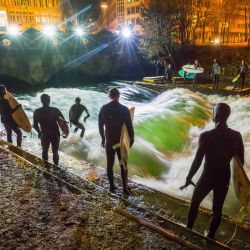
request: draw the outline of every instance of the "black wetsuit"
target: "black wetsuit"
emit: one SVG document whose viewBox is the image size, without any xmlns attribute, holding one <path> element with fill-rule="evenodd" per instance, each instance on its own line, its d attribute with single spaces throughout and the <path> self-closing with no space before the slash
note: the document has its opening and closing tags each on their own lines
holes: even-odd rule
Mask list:
<svg viewBox="0 0 250 250">
<path fill-rule="evenodd" d="M 173 74 L 172 69 L 167 67 L 165 70 L 165 72 L 166 82 L 171 84 L 172 82 L 172 78 Z"/>
<path fill-rule="evenodd" d="M 11 109 L 11 108 L 8 101 L 6 100 L 1 96 L 0 97 L 0 109 L 1 121 L 3 124 L 5 128 L 7 135 L 7 141 L 11 143 L 12 143 L 12 130 L 16 133 L 17 137 L 17 146 L 21 146 L 22 140 L 22 133 L 20 129 L 21 128 L 18 128 L 16 123 L 12 117 L 12 115 L 11 114 L 15 111 Z"/>
<path fill-rule="evenodd" d="M 210 191 L 213 190 L 213 206 L 212 208 L 213 214 L 210 226 L 209 237 L 214 237 L 215 233 L 219 226 L 221 218 L 223 205 L 227 193 L 231 175 L 230 166 L 230 162 L 233 156 L 238 156 L 241 162 L 244 163 L 244 150 L 242 138 L 240 133 L 229 128 L 225 125 L 222 125 L 201 134 L 199 140 L 199 144 L 196 155 L 188 175 L 187 179 L 191 180 L 201 165 L 203 158 L 205 155 L 205 160 L 203 172 L 196 186 L 194 191 L 188 216 L 188 228 L 192 228 L 198 212 L 198 208 L 203 199 L 207 196 Z"/>
<path fill-rule="evenodd" d="M 240 65 L 239 68 L 240 78 L 238 79 L 241 79 L 241 89 L 243 89 L 245 84 L 245 79 L 247 74 L 248 68 L 246 64 L 242 65 Z"/>
<path fill-rule="evenodd" d="M 103 142 L 106 140 L 105 149 L 106 147 L 107 167 L 107 173 L 109 180 L 111 188 L 114 187 L 113 174 L 113 169 L 115 157 L 116 152 L 113 148 L 114 145 L 120 142 L 120 140 L 122 125 L 125 123 L 127 127 L 129 136 L 131 140 L 131 146 L 134 141 L 134 132 L 132 123 L 130 113 L 127 107 L 122 105 L 118 102 L 112 101 L 101 108 L 99 115 L 99 131 L 102 138 Z M 126 186 L 126 179 L 125 175 L 127 174 L 125 168 L 124 170 L 121 165 L 121 173 L 123 181 L 123 186 Z M 118 158 L 119 158 L 120 150 L 117 151 Z M 105 128 L 105 134 L 104 131 L 104 126 Z"/>
<path fill-rule="evenodd" d="M 41 137 L 42 153 L 42 158 L 47 161 L 48 159 L 48 150 L 51 143 L 53 155 L 53 160 L 54 164 L 58 165 L 59 159 L 59 154 L 58 154 L 60 139 L 60 133 L 59 128 L 57 123 L 58 117 L 62 117 L 64 119 L 63 115 L 62 114 L 59 109 L 53 107 L 45 106 L 43 107 L 35 110 L 33 120 L 34 123 L 33 126 Z"/>
<path fill-rule="evenodd" d="M 80 136 L 83 137 L 85 132 L 85 128 L 83 124 L 79 122 L 79 120 L 83 112 L 86 111 L 86 112 L 88 116 L 86 117 L 89 117 L 89 114 L 87 109 L 84 105 L 80 104 L 75 104 L 71 106 L 69 113 L 69 117 L 70 123 L 71 123 L 77 127 L 74 130 L 74 132 L 78 132 L 76 131 L 80 128 L 82 131 Z"/>
</svg>

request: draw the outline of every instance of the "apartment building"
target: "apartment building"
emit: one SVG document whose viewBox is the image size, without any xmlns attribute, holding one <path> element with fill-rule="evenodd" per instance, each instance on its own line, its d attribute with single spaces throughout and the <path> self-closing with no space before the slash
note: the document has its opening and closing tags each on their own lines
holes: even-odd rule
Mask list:
<svg viewBox="0 0 250 250">
<path fill-rule="evenodd" d="M 31 26 L 37 29 L 41 29 L 43 26 L 48 24 L 53 25 L 57 25 L 62 22 L 62 9 L 61 11 L 59 0 L 0 0 L 0 31 L 5 32 L 9 26 L 14 25 L 18 26 L 20 30 L 22 30 Z"/>
<path fill-rule="evenodd" d="M 190 25 L 190 40 L 197 44 L 206 44 L 213 43 L 214 41 L 226 43 L 240 43 L 250 38 L 250 0 L 249 3 L 241 4 L 234 1 L 232 5 L 228 4 L 229 1 L 221 0 L 210 0 L 206 1 L 192 0 L 192 8 L 190 9 L 190 13 L 188 17 Z M 143 4 L 147 8 L 152 0 L 106 0 L 107 8 L 101 11 L 100 22 L 100 29 L 105 27 L 114 32 L 121 27 L 126 26 L 131 26 L 137 33 L 142 34 L 141 24 L 140 26 L 141 18 L 141 8 Z"/>
</svg>

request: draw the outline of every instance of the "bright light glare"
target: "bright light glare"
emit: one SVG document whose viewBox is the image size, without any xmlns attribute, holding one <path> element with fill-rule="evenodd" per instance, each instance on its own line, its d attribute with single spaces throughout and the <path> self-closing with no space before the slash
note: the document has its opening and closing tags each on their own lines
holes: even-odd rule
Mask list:
<svg viewBox="0 0 250 250">
<path fill-rule="evenodd" d="M 11 35 L 16 36 L 19 34 L 19 28 L 16 26 L 10 26 L 8 29 L 8 33 Z"/>
<path fill-rule="evenodd" d="M 55 35 L 55 27 L 51 26 L 45 26 L 43 29 L 43 33 L 46 35 L 51 37 Z"/>
<path fill-rule="evenodd" d="M 216 44 L 220 44 L 220 39 L 218 38 L 214 40 L 215 45 Z"/>
<path fill-rule="evenodd" d="M 125 27 L 122 31 L 122 36 L 127 39 L 129 39 L 132 35 L 132 34 L 131 30 L 127 27 Z"/>
<path fill-rule="evenodd" d="M 101 6 L 102 9 L 107 9 L 108 7 L 108 5 L 106 3 L 102 3 Z"/>
<path fill-rule="evenodd" d="M 84 35 L 84 32 L 82 28 L 81 27 L 77 27 L 75 30 L 75 32 L 77 36 L 81 36 Z"/>
</svg>

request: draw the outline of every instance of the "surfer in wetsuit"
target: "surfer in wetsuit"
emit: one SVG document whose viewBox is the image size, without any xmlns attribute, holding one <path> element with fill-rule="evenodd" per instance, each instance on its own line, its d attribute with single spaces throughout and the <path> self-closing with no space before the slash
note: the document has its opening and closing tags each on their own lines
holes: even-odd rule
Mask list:
<svg viewBox="0 0 250 250">
<path fill-rule="evenodd" d="M 51 143 L 53 156 L 53 161 L 55 165 L 58 165 L 59 161 L 59 154 L 58 154 L 60 139 L 60 133 L 57 121 L 60 116 L 63 120 L 64 118 L 60 110 L 54 107 L 50 107 L 50 96 L 46 94 L 42 94 L 41 96 L 41 100 L 43 107 L 39 108 L 34 111 L 33 122 L 33 126 L 37 132 L 39 136 L 37 137 L 41 139 L 42 151 L 42 158 L 46 161 L 48 161 L 48 151 Z"/>
<path fill-rule="evenodd" d="M 82 130 L 80 137 L 83 137 L 85 132 L 85 128 L 83 124 L 79 122 L 79 120 L 81 116 L 84 111 L 87 113 L 87 116 L 85 116 L 84 121 L 85 123 L 88 117 L 89 119 L 90 115 L 87 109 L 84 105 L 80 104 L 81 100 L 78 96 L 75 100 L 75 104 L 72 105 L 69 112 L 69 116 L 70 124 L 72 124 L 76 126 L 74 130 L 75 134 L 79 128 Z"/>
<path fill-rule="evenodd" d="M 207 196 L 209 192 L 213 190 L 213 202 L 212 209 L 213 213 L 210 225 L 209 232 L 207 236 L 213 239 L 219 226 L 222 214 L 223 205 L 228 191 L 231 173 L 230 168 L 230 162 L 233 156 L 237 156 L 243 165 L 244 161 L 244 148 L 242 138 L 240 133 L 227 127 L 227 120 L 231 112 L 230 107 L 224 103 L 218 103 L 214 109 L 213 120 L 215 124 L 215 128 L 200 135 L 198 148 L 190 170 L 187 176 L 185 185 L 180 188 L 182 190 L 191 184 L 194 185 L 192 181 L 193 176 L 195 175 L 201 165 L 203 158 L 205 157 L 204 169 L 200 178 L 195 187 L 192 198 L 188 216 L 187 228 L 192 229 L 198 213 L 199 206 L 203 199 Z"/>
<path fill-rule="evenodd" d="M 4 85 L 0 85 L 0 109 L 1 121 L 3 124 L 5 128 L 7 135 L 7 141 L 11 143 L 12 143 L 12 132 L 13 130 L 16 134 L 17 138 L 17 146 L 20 146 L 21 148 L 22 138 L 22 133 L 20 129 L 17 125 L 12 116 L 12 112 L 13 114 L 20 106 L 21 108 L 21 104 L 18 105 L 15 109 L 11 109 L 9 102 L 5 99 L 4 100 L 4 96 L 6 93 L 6 88 Z"/>
<path fill-rule="evenodd" d="M 130 139 L 130 146 L 132 147 L 134 140 L 134 132 L 131 118 L 129 110 L 127 107 L 120 104 L 119 101 L 120 94 L 118 89 L 112 88 L 109 92 L 109 98 L 112 101 L 102 107 L 100 111 L 98 120 L 99 126 L 99 130 L 102 140 L 101 146 L 106 148 L 107 166 L 107 173 L 110 185 L 110 191 L 115 193 L 115 187 L 113 177 L 113 169 L 115 157 L 116 153 L 119 159 L 121 159 L 121 153 L 119 148 L 116 150 L 113 149 L 113 146 L 120 142 L 122 126 L 125 122 L 127 128 Z M 129 195 L 130 193 L 128 187 L 128 172 L 126 167 L 124 164 L 120 164 L 121 170 L 121 174 L 123 185 L 123 193 Z M 103 131 L 105 127 L 105 132 Z"/>
</svg>

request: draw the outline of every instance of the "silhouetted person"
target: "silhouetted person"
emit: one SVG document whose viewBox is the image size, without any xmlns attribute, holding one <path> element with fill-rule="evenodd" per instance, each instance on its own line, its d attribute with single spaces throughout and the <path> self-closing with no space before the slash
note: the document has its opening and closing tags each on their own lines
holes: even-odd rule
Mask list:
<svg viewBox="0 0 250 250">
<path fill-rule="evenodd" d="M 60 110 L 54 107 L 50 107 L 50 96 L 46 94 L 42 94 L 41 96 L 41 100 L 43 107 L 40 108 L 35 110 L 33 118 L 33 122 L 34 122 L 33 126 L 37 132 L 39 136 L 37 137 L 41 139 L 42 151 L 42 158 L 46 161 L 48 161 L 48 151 L 51 143 L 52 148 L 53 158 L 53 160 L 54 164 L 58 165 L 59 161 L 59 154 L 58 154 L 60 139 L 60 133 L 57 121 L 59 117 L 64 118 Z"/>
<path fill-rule="evenodd" d="M 172 82 L 173 71 L 172 70 L 172 65 L 170 64 L 166 64 L 165 68 L 165 72 L 166 82 L 171 84 Z"/>
<path fill-rule="evenodd" d="M 210 226 L 209 232 L 207 236 L 213 239 L 219 226 L 221 219 L 223 205 L 228 191 L 231 173 L 230 168 L 230 162 L 233 156 L 237 156 L 243 165 L 244 161 L 244 148 L 242 138 L 240 133 L 227 127 L 227 120 L 231 111 L 229 106 L 224 103 L 218 103 L 214 109 L 213 120 L 215 124 L 215 128 L 200 135 L 198 148 L 190 170 L 187 176 L 185 185 L 180 188 L 181 190 L 191 184 L 193 184 L 192 179 L 201 165 L 203 158 L 205 157 L 204 169 L 200 178 L 194 190 L 189 211 L 188 218 L 187 228 L 192 229 L 198 213 L 198 209 L 200 204 L 210 191 L 213 191 L 213 202 L 212 209 L 213 213 Z"/>
<path fill-rule="evenodd" d="M 220 76 L 222 72 L 222 70 L 221 65 L 216 61 L 218 60 L 214 59 L 214 63 L 212 67 L 211 75 L 213 80 L 213 89 L 216 90 L 218 89 L 219 82 Z"/>
<path fill-rule="evenodd" d="M 5 128 L 7 135 L 7 141 L 11 143 L 12 143 L 12 132 L 13 130 L 16 134 L 17 138 L 17 146 L 20 146 L 21 148 L 22 138 L 22 133 L 20 129 L 17 125 L 12 116 L 12 112 L 13 113 L 22 105 L 19 105 L 14 109 L 11 108 L 9 103 L 5 98 L 4 100 L 4 96 L 6 93 L 6 88 L 4 85 L 0 85 L 0 109 L 1 121 L 3 124 Z"/>
<path fill-rule="evenodd" d="M 113 177 L 113 169 L 115 157 L 115 154 L 117 154 L 119 160 L 121 157 L 120 149 L 114 150 L 113 146 L 120 142 L 121 132 L 122 126 L 125 122 L 127 128 L 130 139 L 130 145 L 132 146 L 134 142 L 134 132 L 130 114 L 129 110 L 126 106 L 120 105 L 119 100 L 120 94 L 117 88 L 112 88 L 109 92 L 109 98 L 112 101 L 102 107 L 99 114 L 99 130 L 102 140 L 102 146 L 106 148 L 107 166 L 107 173 L 110 185 L 110 191 L 113 192 L 115 191 L 115 187 Z M 123 184 L 123 191 L 125 194 L 129 194 L 128 185 L 127 186 L 128 178 L 128 172 L 126 166 L 120 164 L 121 169 L 121 173 Z"/>
<path fill-rule="evenodd" d="M 243 89 L 245 85 L 245 79 L 247 74 L 248 68 L 244 60 L 242 60 L 240 65 L 239 68 L 238 73 L 240 74 L 240 78 L 238 79 L 241 79 L 241 89 Z"/>
<path fill-rule="evenodd" d="M 197 89 L 198 85 L 198 74 L 196 73 L 194 73 L 194 80 L 193 84 L 194 82 L 194 87 L 196 87 Z M 197 60 L 195 60 L 194 67 L 196 69 L 200 67 L 199 61 Z"/>
<path fill-rule="evenodd" d="M 159 60 L 158 59 L 155 63 L 155 69 L 156 71 L 155 72 L 157 78 L 160 74 L 161 68 L 161 64 Z"/>
<path fill-rule="evenodd" d="M 80 104 L 81 100 L 78 96 L 75 100 L 75 104 L 71 106 L 69 113 L 69 116 L 70 124 L 72 124 L 76 126 L 74 130 L 75 134 L 79 128 L 82 130 L 80 137 L 83 137 L 85 132 L 85 128 L 83 124 L 79 122 L 79 120 L 81 116 L 84 111 L 88 114 L 87 115 L 86 117 L 85 115 L 84 122 L 86 122 L 87 118 L 90 117 L 89 113 L 87 109 L 84 105 Z"/>
</svg>

